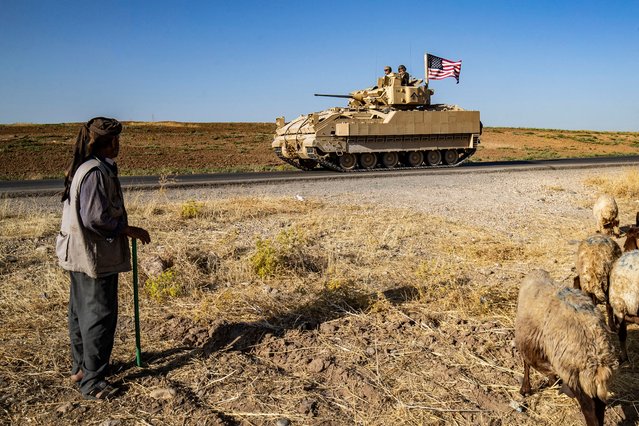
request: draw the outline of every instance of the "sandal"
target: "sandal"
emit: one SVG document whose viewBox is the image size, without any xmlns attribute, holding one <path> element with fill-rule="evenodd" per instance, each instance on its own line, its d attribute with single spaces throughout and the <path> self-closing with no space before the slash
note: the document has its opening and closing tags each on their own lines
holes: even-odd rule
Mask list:
<svg viewBox="0 0 639 426">
<path fill-rule="evenodd" d="M 103 380 L 95 385 L 88 393 L 83 395 L 84 399 L 91 400 L 107 400 L 113 397 L 120 389 L 116 387 Z"/>
</svg>

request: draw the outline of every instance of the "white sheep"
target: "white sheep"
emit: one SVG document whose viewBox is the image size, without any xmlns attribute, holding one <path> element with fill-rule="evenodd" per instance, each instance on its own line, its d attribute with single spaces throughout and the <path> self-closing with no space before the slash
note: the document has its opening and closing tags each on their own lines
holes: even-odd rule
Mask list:
<svg viewBox="0 0 639 426">
<path fill-rule="evenodd" d="M 587 425 L 603 425 L 609 383 L 618 364 L 610 330 L 605 323 L 602 313 L 596 308 L 591 299 L 579 290 L 560 286 L 554 282 L 545 270 L 533 270 L 523 281 L 519 292 L 515 330 L 515 345 L 524 361 L 524 376 L 520 393 L 528 396 L 531 392 L 529 370 L 531 366 L 554 381 L 557 375 L 562 380 L 564 389 L 568 395 L 577 398 Z"/>
<path fill-rule="evenodd" d="M 574 279 L 574 287 L 580 289 L 590 297 L 594 304 L 601 303 L 605 303 L 608 315 L 608 325 L 612 328 L 614 322 L 612 309 L 608 302 L 608 292 L 610 272 L 615 261 L 621 256 L 622 252 L 618 244 L 611 238 L 605 235 L 597 234 L 588 237 L 580 242 L 577 250 L 576 263 L 576 271 L 577 275 Z"/>
<path fill-rule="evenodd" d="M 618 327 L 618 332 L 621 349 L 621 361 L 627 361 L 628 359 L 626 340 L 627 336 L 627 331 L 626 322 L 631 322 L 639 324 L 639 250 L 632 250 L 624 253 L 614 264 L 610 275 L 609 298 L 609 302 L 612 308 Z"/>
<path fill-rule="evenodd" d="M 608 235 L 614 234 L 616 236 L 620 235 L 618 215 L 618 208 L 614 197 L 608 194 L 603 194 L 598 198 L 593 207 L 593 215 L 595 219 L 597 228 L 597 232 Z"/>
</svg>

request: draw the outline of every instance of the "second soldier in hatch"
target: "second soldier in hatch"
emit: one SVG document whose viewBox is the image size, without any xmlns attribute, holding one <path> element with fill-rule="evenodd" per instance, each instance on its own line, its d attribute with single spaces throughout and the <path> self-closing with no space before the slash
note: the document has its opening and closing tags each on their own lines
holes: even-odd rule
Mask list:
<svg viewBox="0 0 639 426">
<path fill-rule="evenodd" d="M 408 72 L 407 74 L 406 67 L 403 65 L 399 65 L 398 68 L 398 75 L 397 75 L 401 80 L 401 86 L 405 86 L 409 85 L 409 79 L 410 77 Z"/>
</svg>

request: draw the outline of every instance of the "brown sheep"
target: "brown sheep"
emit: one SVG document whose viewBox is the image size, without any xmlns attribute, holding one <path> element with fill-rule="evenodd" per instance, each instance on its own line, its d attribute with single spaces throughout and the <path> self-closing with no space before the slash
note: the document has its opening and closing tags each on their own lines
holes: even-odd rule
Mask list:
<svg viewBox="0 0 639 426">
<path fill-rule="evenodd" d="M 620 235 L 618 215 L 618 208 L 615 199 L 611 195 L 603 194 L 598 198 L 593 207 L 593 215 L 595 219 L 597 228 L 597 232 L 608 235 L 614 234 L 616 236 Z"/>
<path fill-rule="evenodd" d="M 524 361 L 524 376 L 520 393 L 528 396 L 531 392 L 529 373 L 530 366 L 553 379 L 557 376 L 561 379 L 568 395 L 576 397 L 588 426 L 603 425 L 609 383 L 618 364 L 611 333 L 601 313 L 587 296 L 577 289 L 562 287 L 555 283 L 547 272 L 542 270 L 534 270 L 522 282 L 519 294 L 515 327 L 515 344 Z"/>
<path fill-rule="evenodd" d="M 608 303 L 608 298 L 609 276 L 614 262 L 621 256 L 622 252 L 618 244 L 608 236 L 597 234 L 587 238 L 580 242 L 577 252 L 576 267 L 577 276 L 574 279 L 574 287 L 580 289 L 590 297 L 594 304 L 601 303 L 605 303 L 607 308 L 609 326 L 613 327 L 614 322 L 612 309 Z"/>
</svg>

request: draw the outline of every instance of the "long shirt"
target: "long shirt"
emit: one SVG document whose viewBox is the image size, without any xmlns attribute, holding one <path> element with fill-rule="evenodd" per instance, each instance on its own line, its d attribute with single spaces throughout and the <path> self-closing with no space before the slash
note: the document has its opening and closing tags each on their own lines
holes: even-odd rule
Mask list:
<svg viewBox="0 0 639 426">
<path fill-rule="evenodd" d="M 118 218 L 114 218 L 110 215 L 108 210 L 109 204 L 104 181 L 105 177 L 97 168 L 87 174 L 82 183 L 80 189 L 80 214 L 83 225 L 89 230 L 94 232 L 108 239 L 112 239 L 116 237 L 121 233 L 125 226 L 124 215 Z M 104 163 L 117 175 L 117 166 L 112 159 L 99 159 Z"/>
</svg>

